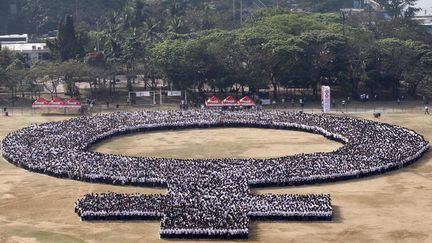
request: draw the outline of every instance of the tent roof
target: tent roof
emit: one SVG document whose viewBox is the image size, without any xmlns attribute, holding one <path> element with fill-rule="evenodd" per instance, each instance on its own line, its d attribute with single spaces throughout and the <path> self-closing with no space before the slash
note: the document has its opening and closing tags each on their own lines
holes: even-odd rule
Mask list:
<svg viewBox="0 0 432 243">
<path fill-rule="evenodd" d="M 54 98 L 54 99 L 49 102 L 49 105 L 53 107 L 63 107 L 66 103 L 67 102 L 57 97 Z"/>
<path fill-rule="evenodd" d="M 250 97 L 246 96 L 242 98 L 238 101 L 238 104 L 243 105 L 255 105 L 255 103 Z"/>
<path fill-rule="evenodd" d="M 235 99 L 231 96 L 229 96 L 225 98 L 222 102 L 224 104 L 235 104 L 237 103 L 236 99 Z"/>
<path fill-rule="evenodd" d="M 221 106 L 221 100 L 215 96 L 213 96 L 211 97 L 205 101 L 205 105 L 208 106 Z"/>
<path fill-rule="evenodd" d="M 213 96 L 206 100 L 207 103 L 219 103 L 222 101 L 220 99 L 215 96 Z"/>
<path fill-rule="evenodd" d="M 32 103 L 32 108 L 39 108 L 47 106 L 49 103 L 49 101 L 41 97 L 40 97 Z"/>
<path fill-rule="evenodd" d="M 57 97 L 50 101 L 41 97 L 32 103 L 32 108 L 80 108 L 82 103 L 75 98 L 72 98 L 68 100 L 63 100 Z"/>
<path fill-rule="evenodd" d="M 49 102 L 63 102 L 63 100 L 57 97 L 56 97 Z"/>
<path fill-rule="evenodd" d="M 38 98 L 38 99 L 33 102 L 33 104 L 46 103 L 48 102 L 45 98 L 41 97 Z"/>
</svg>

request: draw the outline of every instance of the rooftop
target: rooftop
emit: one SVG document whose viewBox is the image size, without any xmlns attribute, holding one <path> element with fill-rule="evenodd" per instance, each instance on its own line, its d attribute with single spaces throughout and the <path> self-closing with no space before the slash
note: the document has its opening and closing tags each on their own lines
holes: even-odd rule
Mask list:
<svg viewBox="0 0 432 243">
<path fill-rule="evenodd" d="M 44 50 L 48 50 L 46 43 L 17 43 L 15 44 L 2 44 L 2 49 L 8 49 L 12 51 L 22 52 L 29 51 L 35 51 L 39 50 L 40 51 Z"/>
</svg>

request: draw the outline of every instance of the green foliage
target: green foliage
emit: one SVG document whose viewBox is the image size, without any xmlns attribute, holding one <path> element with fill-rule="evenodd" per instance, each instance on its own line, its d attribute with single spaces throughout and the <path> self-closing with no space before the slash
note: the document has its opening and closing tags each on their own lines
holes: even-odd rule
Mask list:
<svg viewBox="0 0 432 243">
<path fill-rule="evenodd" d="M 241 86 L 247 85 L 251 88 L 260 88 L 271 84 L 276 91 L 279 85 L 291 85 L 309 80 L 306 86 L 314 87 L 320 79 L 320 75 L 326 70 L 327 79 L 336 79 L 338 59 L 346 43 L 347 39 L 340 34 L 336 34 L 327 29 L 329 25 L 325 26 L 309 15 L 301 13 L 285 13 L 280 15 L 271 15 L 262 18 L 254 24 L 240 30 L 232 31 L 217 30 L 198 34 L 194 39 L 188 39 L 166 40 L 152 48 L 153 57 L 167 78 L 177 87 L 202 87 L 204 83 L 221 90 L 237 84 Z M 313 72 L 309 67 L 313 66 Z M 309 65 L 302 65 L 309 62 Z M 308 66 L 309 70 L 305 70 Z M 309 77 L 305 77 L 306 73 Z"/>
<path fill-rule="evenodd" d="M 3 0 L 0 9 L 0 33 L 18 33 L 43 34 L 56 29 L 59 22 L 64 16 L 73 14 L 76 19 L 86 29 L 92 29 L 96 27 L 96 22 L 101 20 L 113 12 L 122 8 L 129 0 Z M 17 14 L 13 15 L 9 10 L 9 4 L 16 4 L 17 8 Z"/>
<path fill-rule="evenodd" d="M 341 0 L 303 0 L 299 1 L 293 1 L 298 3 L 301 8 L 307 11 L 316 12 L 336 12 L 345 7 L 350 7 L 349 5 L 345 5 L 345 1 Z"/>
<path fill-rule="evenodd" d="M 420 82 L 426 82 L 430 66 L 425 65 L 430 61 L 429 46 L 412 40 L 392 39 L 375 40 L 371 31 L 349 25 L 344 27 L 341 22 L 341 16 L 337 14 L 316 14 L 294 13 L 279 11 L 263 11 L 255 22 L 251 22 L 241 29 L 232 31 L 224 31 L 220 30 L 201 32 L 194 36 L 185 36 L 180 39 L 163 41 L 152 49 L 154 57 L 166 78 L 176 87 L 202 87 L 204 83 L 221 90 L 238 85 L 242 86 L 246 85 L 251 88 L 272 86 L 277 99 L 277 90 L 279 86 L 311 88 L 316 92 L 319 84 L 337 85 L 344 91 L 356 96 L 361 92 L 374 92 L 378 89 L 391 89 L 396 97 L 401 85 L 409 88 L 413 95 Z"/>
<path fill-rule="evenodd" d="M 296 35 L 300 35 L 301 33 L 306 32 L 312 30 L 320 30 L 325 29 L 324 25 L 311 17 L 310 15 L 301 13 L 291 13 L 287 14 L 279 15 L 269 17 L 264 19 L 257 24 L 257 29 L 265 29 L 269 28 L 271 29 L 275 29 L 286 34 Z"/>
<path fill-rule="evenodd" d="M 383 69 L 387 75 L 386 77 L 392 82 L 393 87 L 398 87 L 400 83 L 407 86 L 411 95 L 415 95 L 417 90 L 418 85 L 422 82 L 427 81 L 431 74 L 432 54 L 432 47 L 416 41 L 408 40 L 406 41 L 394 38 L 382 39 L 378 42 L 380 57 Z"/>
<path fill-rule="evenodd" d="M 396 18 L 413 17 L 420 9 L 415 7 L 418 1 L 419 0 L 377 0 L 378 3 L 383 7 L 392 18 Z"/>
<path fill-rule="evenodd" d="M 76 79 L 82 77 L 92 80 L 101 77 L 110 79 L 110 88 L 115 85 L 116 74 L 126 74 L 129 89 L 132 89 L 132 80 L 141 73 L 146 80 L 151 80 L 155 89 L 156 79 L 163 78 L 173 88 L 203 90 L 207 87 L 221 91 L 233 90 L 239 92 L 247 88 L 253 92 L 261 88 L 272 87 L 276 100 L 279 87 L 296 87 L 312 89 L 316 95 L 321 84 L 336 86 L 343 92 L 354 97 L 363 92 L 373 93 L 392 91 L 396 98 L 402 88 L 409 90 L 410 94 L 415 95 L 420 87 L 427 86 L 432 79 L 432 64 L 431 39 L 425 28 L 408 18 L 416 11 L 412 8 L 415 0 L 381 1 L 394 18 L 389 21 L 378 15 L 350 14 L 342 16 L 339 8 L 350 7 L 349 1 L 339 1 L 333 0 L 279 1 L 279 8 L 258 9 L 252 1 L 244 1 L 243 12 L 240 16 L 238 1 L 233 13 L 231 0 L 212 1 L 182 0 L 108 0 L 91 17 L 89 13 L 100 1 L 76 0 L 80 4 L 88 4 L 88 9 L 74 8 L 74 1 L 66 2 L 55 15 L 52 10 L 55 0 L 33 1 L 19 0 L 24 3 L 20 8 L 30 13 L 28 19 L 40 29 L 46 29 L 59 13 L 73 13 L 78 23 L 74 25 L 70 16 L 60 21 L 58 38 L 49 42 L 49 46 L 59 63 L 38 66 L 29 70 L 24 60 L 5 51 L 0 56 L 1 75 L 9 80 L 13 71 L 18 79 L 34 80 L 45 80 L 44 85 L 55 80 L 66 83 L 68 89 L 73 90 Z M 276 1 L 262 0 L 265 5 L 272 6 Z M 101 29 L 96 30 L 97 19 Z M 305 11 L 292 11 L 293 7 Z M 85 29 L 93 29 L 88 33 Z"/>
<path fill-rule="evenodd" d="M 52 54 L 60 61 L 66 61 L 72 59 L 78 59 L 83 58 L 85 54 L 82 42 L 82 39 L 77 36 L 74 25 L 73 18 L 71 15 L 67 15 L 59 24 L 59 31 L 57 37 L 53 40 L 48 40 L 47 44 L 50 49 Z"/>
</svg>

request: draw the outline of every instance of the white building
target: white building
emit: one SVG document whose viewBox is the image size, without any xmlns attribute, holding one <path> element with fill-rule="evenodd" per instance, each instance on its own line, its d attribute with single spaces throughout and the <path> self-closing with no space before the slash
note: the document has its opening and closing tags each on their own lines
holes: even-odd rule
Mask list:
<svg viewBox="0 0 432 243">
<path fill-rule="evenodd" d="M 26 57 L 30 64 L 33 64 L 37 62 L 49 60 L 50 52 L 46 44 L 47 43 L 16 43 L 12 44 L 1 44 L 1 49 L 7 49 L 13 52 L 22 54 Z"/>
<path fill-rule="evenodd" d="M 427 15 L 429 16 L 425 15 L 427 16 L 417 16 L 413 18 L 413 19 L 418 21 L 419 23 L 427 28 L 429 33 L 432 33 L 432 15 Z"/>
<path fill-rule="evenodd" d="M 12 35 L 0 35 L 0 44 L 5 44 L 28 43 L 28 34 L 16 34 Z"/>
</svg>

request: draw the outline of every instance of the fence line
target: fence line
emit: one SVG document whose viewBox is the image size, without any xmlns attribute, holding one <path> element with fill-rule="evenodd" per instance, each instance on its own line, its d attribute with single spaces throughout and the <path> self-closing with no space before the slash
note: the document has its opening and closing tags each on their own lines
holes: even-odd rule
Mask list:
<svg viewBox="0 0 432 243">
<path fill-rule="evenodd" d="M 419 101 L 405 101 L 398 104 L 396 102 L 382 101 L 359 102 L 355 101 L 345 104 L 347 105 L 337 104 L 332 107 L 330 113 L 338 114 L 348 113 L 373 113 L 377 112 L 382 113 L 406 112 L 415 113 L 422 113 L 427 105 Z M 159 110 L 176 110 L 180 109 L 179 104 L 173 104 L 153 105 L 139 105 L 133 106 L 121 104 L 117 109 L 116 104 L 111 104 L 108 108 L 105 104 L 96 105 L 90 109 L 90 113 L 93 114 L 120 111 L 136 111 Z M 263 106 L 263 109 L 270 110 L 278 110 L 294 112 L 298 112 L 302 111 L 308 113 L 321 113 L 321 104 L 318 102 L 307 102 L 302 108 L 299 104 L 281 103 L 274 105 Z M 47 114 L 70 115 L 72 114 L 64 114 L 62 110 L 58 112 L 44 112 L 44 110 L 39 110 L 33 109 L 28 105 L 26 106 L 17 106 L 11 107 L 5 106 L 1 107 L 4 116 L 5 115 L 4 108 L 6 108 L 9 116 L 14 116 L 35 115 L 44 113 Z"/>
</svg>

